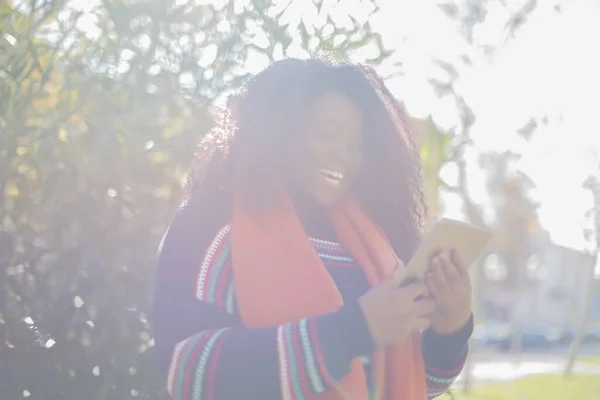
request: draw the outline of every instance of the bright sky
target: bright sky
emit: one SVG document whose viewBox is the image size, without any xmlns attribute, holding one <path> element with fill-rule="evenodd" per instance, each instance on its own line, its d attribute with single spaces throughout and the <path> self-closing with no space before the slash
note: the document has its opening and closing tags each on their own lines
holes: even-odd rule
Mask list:
<svg viewBox="0 0 600 400">
<path fill-rule="evenodd" d="M 597 119 L 600 101 L 600 48 L 597 41 L 600 36 L 600 2 L 594 0 L 540 1 L 531 18 L 502 51 L 495 55 L 492 63 L 474 55 L 465 45 L 455 28 L 431 0 L 409 1 L 383 1 L 382 13 L 376 21 L 388 45 L 398 43 L 400 55 L 406 63 L 406 75 L 397 82 L 390 82 L 395 94 L 405 101 L 410 112 L 420 117 L 431 113 L 441 126 L 453 126 L 457 114 L 451 104 L 436 98 L 427 82 L 432 73 L 429 59 L 433 56 L 452 61 L 460 54 L 469 54 L 474 59 L 473 67 L 460 69 L 460 90 L 478 119 L 472 131 L 478 151 L 510 149 L 524 155 L 518 166 L 533 179 L 538 188 L 532 194 L 541 204 L 539 214 L 543 227 L 548 229 L 553 240 L 559 244 L 580 249 L 584 247 L 582 227 L 589 223 L 584 216 L 592 204 L 590 194 L 581 188 L 582 181 L 592 172 L 598 173 L 598 161 L 594 164 L 594 151 L 600 154 L 600 130 Z M 486 20 L 474 31 L 477 43 L 500 43 L 506 12 L 498 1 L 497 7 L 491 9 Z M 532 117 L 538 118 L 548 115 L 548 125 L 539 127 L 530 143 L 514 133 Z M 483 202 L 486 198 L 482 175 L 473 157 L 469 157 L 473 196 Z M 460 204 L 447 203 L 447 215 L 457 214 Z M 557 4 L 561 4 L 563 12 L 559 14 L 552 9 Z M 516 8 L 523 1 L 513 0 L 507 2 Z"/>
<path fill-rule="evenodd" d="M 441 127 L 450 127 L 456 123 L 456 110 L 452 102 L 437 98 L 427 80 L 441 75 L 431 62 L 432 56 L 455 63 L 461 54 L 468 54 L 474 63 L 471 67 L 460 67 L 458 87 L 478 118 L 472 133 L 478 151 L 499 151 L 511 149 L 523 155 L 519 167 L 531 177 L 537 186 L 533 196 L 541 203 L 539 214 L 542 223 L 556 243 L 580 249 L 584 247 L 582 228 L 588 223 L 583 216 L 591 206 L 591 196 L 581 188 L 581 183 L 593 171 L 598 174 L 598 162 L 593 163 L 594 150 L 600 155 L 600 133 L 596 117 L 600 103 L 600 50 L 597 41 L 600 36 L 600 2 L 596 0 L 543 0 L 517 35 L 489 61 L 467 46 L 452 23 L 436 6 L 436 0 L 378 0 L 382 8 L 370 21 L 374 30 L 381 33 L 387 47 L 396 49 L 395 60 L 403 60 L 405 76 L 387 82 L 394 94 L 404 101 L 412 114 L 421 118 L 431 113 Z M 495 45 L 501 42 L 508 11 L 498 2 L 489 12 L 486 20 L 475 29 L 476 43 Z M 360 0 L 342 0 L 335 10 L 337 24 L 351 23 L 345 15 L 349 12 L 359 20 L 365 20 L 369 10 Z M 477 152 L 471 152 L 467 156 L 473 198 L 486 203 L 484 177 L 476 163 Z M 295 0 L 283 23 L 302 18 L 311 23 L 322 22 L 310 0 Z M 531 143 L 519 138 L 515 132 L 532 117 L 538 118 L 548 115 L 548 124 L 537 129 Z M 460 217 L 460 204 L 450 198 L 446 202 L 446 215 Z M 250 72 L 257 72 L 265 67 L 265 60 L 257 57 L 246 66 Z M 525 0 L 506 0 L 511 9 L 517 9 Z M 331 9 L 338 0 L 325 0 L 325 9 Z M 370 54 L 356 54 L 355 61 L 361 61 Z M 274 0 L 281 8 L 290 0 Z M 561 4 L 562 13 L 555 13 L 553 6 Z M 89 2 L 73 0 L 80 7 Z M 379 70 L 383 74 L 390 71 L 384 66 Z M 299 50 L 293 56 L 305 56 Z M 238 0 L 244 4 L 250 0 Z"/>
<path fill-rule="evenodd" d="M 412 115 L 423 117 L 432 114 L 435 121 L 443 127 L 451 127 L 457 123 L 456 109 L 450 100 L 437 98 L 428 82 L 431 77 L 439 77 L 440 73 L 431 62 L 433 57 L 458 64 L 459 55 L 468 54 L 473 62 L 472 66 L 459 68 L 458 88 L 475 113 L 477 121 L 471 132 L 477 151 L 468 153 L 470 186 L 474 198 L 485 204 L 488 199 L 485 190 L 485 178 L 476 162 L 478 152 L 512 150 L 523 156 L 517 167 L 529 175 L 537 186 L 532 195 L 540 203 L 539 216 L 543 227 L 549 231 L 553 242 L 569 247 L 584 249 L 583 228 L 591 223 L 583 216 L 592 206 L 591 195 L 580 186 L 591 173 L 599 174 L 598 161 L 594 162 L 594 153 L 600 156 L 600 134 L 596 116 L 600 105 L 600 52 L 597 41 L 600 36 L 600 2 L 593 0 L 541 0 L 530 18 L 513 39 L 489 60 L 467 45 L 452 22 L 437 8 L 435 0 L 380 0 L 381 9 L 370 21 L 374 30 L 382 34 L 386 47 L 396 49 L 395 59 L 404 62 L 404 76 L 387 82 L 394 94 L 404 101 Z M 480 45 L 497 45 L 503 41 L 504 25 L 510 12 L 498 1 L 492 5 L 484 22 L 476 26 L 474 33 L 475 42 Z M 338 25 L 346 22 L 343 15 L 350 11 L 354 16 L 366 15 L 368 10 L 360 0 L 342 0 L 336 11 Z M 297 0 L 287 15 L 301 15 L 309 22 L 320 22 L 310 1 Z M 529 143 L 515 133 L 533 117 L 539 119 L 546 115 L 549 123 L 539 127 Z M 445 215 L 460 218 L 460 202 L 450 197 L 445 200 Z M 519 9 L 525 0 L 508 0 L 507 4 L 511 11 Z M 325 9 L 335 9 L 336 0 L 325 1 Z M 355 61 L 362 61 L 369 54 L 356 54 Z M 562 13 L 555 12 L 554 5 L 561 5 Z M 259 61 L 250 68 L 262 69 Z M 390 71 L 384 66 L 379 70 L 383 74 Z M 287 4 L 290 0 L 279 0 L 279 4 Z"/>
</svg>

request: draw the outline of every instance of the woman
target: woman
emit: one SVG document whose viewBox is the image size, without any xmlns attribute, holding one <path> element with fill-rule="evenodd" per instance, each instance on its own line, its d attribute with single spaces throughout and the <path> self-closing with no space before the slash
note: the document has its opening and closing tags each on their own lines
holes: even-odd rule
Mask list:
<svg viewBox="0 0 600 400">
<path fill-rule="evenodd" d="M 250 80 L 244 92 L 230 102 L 227 112 L 202 144 L 188 178 L 188 198 L 174 218 L 161 245 L 155 292 L 155 342 L 168 390 L 174 399 L 374 399 L 421 400 L 444 394 L 462 368 L 472 327 L 468 273 L 451 251 L 434 254 L 427 282 L 396 287 L 394 277 L 418 246 L 423 209 L 418 155 L 409 135 L 404 112 L 372 70 L 350 65 L 332 65 L 319 61 L 284 60 L 276 63 Z"/>
</svg>

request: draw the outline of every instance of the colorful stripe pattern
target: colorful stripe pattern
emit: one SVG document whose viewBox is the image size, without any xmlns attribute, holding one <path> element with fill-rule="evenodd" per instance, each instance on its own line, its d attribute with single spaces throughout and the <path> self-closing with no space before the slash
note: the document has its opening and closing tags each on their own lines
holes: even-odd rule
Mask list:
<svg viewBox="0 0 600 400">
<path fill-rule="evenodd" d="M 322 353 L 317 341 L 314 319 L 303 319 L 298 322 L 293 322 L 281 325 L 277 329 L 276 337 L 279 361 L 279 371 L 282 400 L 302 400 L 311 394 L 321 393 L 333 384 L 328 378 L 328 374 L 325 367 Z"/>
<path fill-rule="evenodd" d="M 463 367 L 466 360 L 466 353 L 465 357 L 459 365 L 453 369 L 442 369 L 430 365 L 426 365 L 426 376 L 428 396 L 429 400 L 435 398 L 447 392 L 459 375 Z"/>
<path fill-rule="evenodd" d="M 358 266 L 354 260 L 341 244 L 334 242 L 311 238 L 311 243 L 324 263 L 329 266 Z"/>
<path fill-rule="evenodd" d="M 215 381 L 214 376 L 219 353 L 230 331 L 227 327 L 219 330 L 203 331 L 183 341 L 176 345 L 172 355 L 168 372 L 167 389 L 172 398 L 176 400 L 197 400 L 213 398 L 214 389 L 213 385 Z"/>
<path fill-rule="evenodd" d="M 332 386 L 319 345 L 313 318 L 308 318 L 300 321 L 287 323 L 276 328 L 276 343 L 278 351 L 279 375 L 283 400 L 301 400 L 323 391 Z M 189 400 L 212 399 L 212 388 L 209 382 L 214 382 L 214 374 L 219 352 L 228 333 L 227 328 L 216 331 L 204 331 L 176 345 L 172 356 L 168 379 L 168 390 L 173 398 Z M 210 244 L 203 259 L 196 277 L 196 299 L 220 306 L 231 314 L 237 314 L 231 256 L 230 225 L 226 225 L 219 231 Z M 311 238 L 311 243 L 327 267 L 358 267 L 357 263 L 339 243 Z M 434 398 L 446 392 L 458 375 L 465 361 L 452 370 L 443 370 L 427 365 L 426 372 L 429 399 Z M 370 369 L 370 357 L 360 357 L 367 373 Z"/>
<path fill-rule="evenodd" d="M 205 254 L 196 277 L 196 299 L 214 304 L 224 309 L 231 314 L 236 314 L 236 305 L 233 272 L 231 261 L 231 243 L 230 239 L 231 227 L 229 223 L 221 229 L 211 242 Z M 339 243 L 310 238 L 311 242 L 318 254 L 326 265 L 333 266 L 357 266 L 356 262 Z"/>
<path fill-rule="evenodd" d="M 201 263 L 196 279 L 196 298 L 207 303 L 214 304 L 224 309 L 231 314 L 236 314 L 233 274 L 231 262 L 231 243 L 230 238 L 231 226 L 228 224 L 219 231 L 210 244 Z"/>
<path fill-rule="evenodd" d="M 333 385 L 327 374 L 322 353 L 316 338 L 316 328 L 313 319 L 304 319 L 298 322 L 280 325 L 276 330 L 276 343 L 278 351 L 282 400 L 301 400 L 312 394 L 320 393 Z M 172 355 L 168 372 L 167 387 L 169 393 L 174 400 L 195 400 L 214 399 L 214 391 L 215 373 L 220 351 L 230 332 L 229 328 L 217 330 L 201 332 L 179 343 L 175 348 Z"/>
</svg>

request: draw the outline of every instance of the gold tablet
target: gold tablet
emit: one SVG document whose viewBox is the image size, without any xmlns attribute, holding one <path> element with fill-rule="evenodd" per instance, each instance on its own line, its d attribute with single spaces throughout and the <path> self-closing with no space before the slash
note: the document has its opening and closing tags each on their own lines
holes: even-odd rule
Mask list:
<svg viewBox="0 0 600 400">
<path fill-rule="evenodd" d="M 485 249 L 489 242 L 492 236 L 491 232 L 487 229 L 479 228 L 469 224 L 448 219 L 440 219 L 431 228 L 424 237 L 421 245 L 404 269 L 403 273 L 400 276 L 399 284 L 423 280 L 429 268 L 430 257 L 436 250 L 450 250 L 455 249 L 458 255 L 466 267 L 470 268 Z"/>
</svg>

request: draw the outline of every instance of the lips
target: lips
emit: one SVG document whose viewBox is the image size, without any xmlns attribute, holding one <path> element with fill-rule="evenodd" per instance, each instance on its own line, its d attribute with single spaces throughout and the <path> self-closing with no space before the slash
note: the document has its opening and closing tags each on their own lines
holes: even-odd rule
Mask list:
<svg viewBox="0 0 600 400">
<path fill-rule="evenodd" d="M 336 188 L 340 186 L 344 178 L 344 173 L 342 172 L 329 169 L 325 168 L 323 168 L 319 171 L 325 182 L 329 185 Z"/>
</svg>

